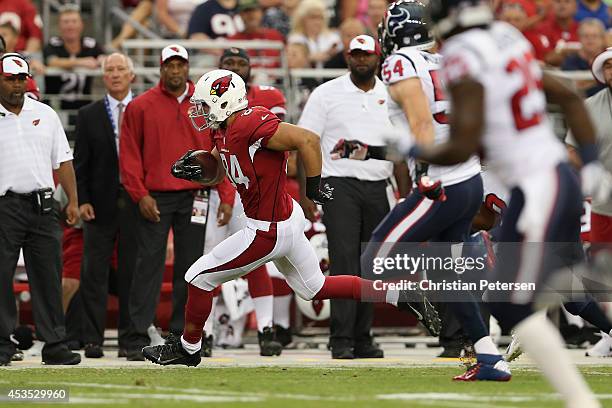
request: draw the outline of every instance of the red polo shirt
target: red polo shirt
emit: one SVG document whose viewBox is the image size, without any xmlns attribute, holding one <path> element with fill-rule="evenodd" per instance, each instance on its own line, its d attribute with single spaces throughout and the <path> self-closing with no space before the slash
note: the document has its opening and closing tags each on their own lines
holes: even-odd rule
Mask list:
<svg viewBox="0 0 612 408">
<path fill-rule="evenodd" d="M 549 40 L 553 51 L 556 47 L 558 42 L 562 40 L 566 42 L 579 42 L 578 31 L 578 23 L 572 20 L 569 25 L 568 29 L 563 29 L 554 18 L 542 23 L 537 29 L 537 31 L 545 35 Z"/>
<path fill-rule="evenodd" d="M 281 66 L 280 61 L 280 50 L 259 50 L 249 49 L 248 51 L 249 57 L 253 59 L 251 66 L 256 67 L 277 68 Z M 227 38 L 233 40 L 267 40 L 283 42 L 286 40 L 281 33 L 274 29 L 262 28 L 254 33 L 248 33 L 242 32 Z"/>
<path fill-rule="evenodd" d="M 212 150 L 211 140 L 193 127 L 187 113 L 190 106 L 189 100 L 194 91 L 194 84 L 189 80 L 187 94 L 181 103 L 165 89 L 161 83 L 134 99 L 126 108 L 121 129 L 119 156 L 121 176 L 124 186 L 134 201 L 138 202 L 151 191 L 170 191 L 193 190 L 201 188 L 199 184 L 175 178 L 171 175 L 170 170 L 174 162 L 190 149 Z M 222 202 L 233 205 L 235 194 L 235 190 L 225 178 L 217 187 Z"/>
</svg>

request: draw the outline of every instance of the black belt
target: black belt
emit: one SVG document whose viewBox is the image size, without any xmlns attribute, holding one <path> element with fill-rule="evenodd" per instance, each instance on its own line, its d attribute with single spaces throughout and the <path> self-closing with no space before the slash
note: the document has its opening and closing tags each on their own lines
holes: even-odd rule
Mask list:
<svg viewBox="0 0 612 408">
<path fill-rule="evenodd" d="M 8 190 L 5 194 L 6 197 L 10 197 L 22 199 L 26 200 L 31 201 L 34 195 L 34 193 L 16 193 L 12 191 Z"/>
</svg>

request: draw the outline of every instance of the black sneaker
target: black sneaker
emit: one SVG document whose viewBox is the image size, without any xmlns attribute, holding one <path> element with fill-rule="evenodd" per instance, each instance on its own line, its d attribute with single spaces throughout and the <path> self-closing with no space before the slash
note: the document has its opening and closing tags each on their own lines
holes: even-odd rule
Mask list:
<svg viewBox="0 0 612 408">
<path fill-rule="evenodd" d="M 414 315 L 418 321 L 422 323 L 432 336 L 436 337 L 440 334 L 441 326 L 441 321 L 437 311 L 422 291 L 418 290 L 403 290 L 399 292 L 398 306 L 397 306 L 400 310 L 408 312 Z"/>
<path fill-rule="evenodd" d="M 16 350 L 15 355 L 14 353 L 10 361 L 23 361 L 24 359 L 24 355 L 23 351 L 19 350 Z"/>
<path fill-rule="evenodd" d="M 370 344 L 355 345 L 353 354 L 355 358 L 384 358 L 384 354 L 383 350 L 373 343 L 368 343 Z"/>
<path fill-rule="evenodd" d="M 200 353 L 201 357 L 205 357 L 208 358 L 212 357 L 213 341 L 213 335 L 208 335 L 207 337 L 205 333 L 204 334 L 202 341 L 202 347 L 200 351 Z"/>
<path fill-rule="evenodd" d="M 258 332 L 258 338 L 260 349 L 260 356 L 279 356 L 281 353 L 283 348 L 282 344 L 275 339 L 275 335 L 274 331 L 272 327 L 265 327 L 262 332 Z"/>
<path fill-rule="evenodd" d="M 3 353 L 0 353 L 0 366 L 10 366 L 11 364 L 12 355 L 7 354 Z"/>
<path fill-rule="evenodd" d="M 101 346 L 97 344 L 91 344 L 91 343 L 86 345 L 84 349 L 84 353 L 85 357 L 90 358 L 102 358 L 104 355 L 103 350 Z"/>
<path fill-rule="evenodd" d="M 163 365 L 176 365 L 197 366 L 201 361 L 200 351 L 190 355 L 185 349 L 184 350 L 179 336 L 173 336 L 172 338 L 166 340 L 166 344 L 157 346 L 147 346 L 142 349 L 142 353 L 146 359 L 156 364 Z M 171 343 L 167 341 L 171 339 Z"/>
<path fill-rule="evenodd" d="M 144 357 L 143 354 L 142 349 L 138 348 L 136 349 L 127 349 L 126 354 L 126 360 L 129 361 L 144 361 Z"/>
<path fill-rule="evenodd" d="M 120 358 L 126 358 L 127 356 L 127 349 L 125 348 L 120 347 L 118 350 L 117 357 Z"/>
<path fill-rule="evenodd" d="M 283 328 L 282 326 L 278 325 L 274 325 L 274 329 L 277 341 L 285 348 L 290 344 L 292 343 L 292 335 L 291 328 Z"/>
<path fill-rule="evenodd" d="M 353 359 L 356 357 L 355 356 L 351 348 L 345 347 L 332 347 L 331 349 L 331 353 L 332 359 Z"/>
<path fill-rule="evenodd" d="M 59 344 L 52 346 L 48 347 L 44 347 L 42 351 L 42 363 L 46 365 L 76 365 L 81 362 L 81 358 L 80 354 L 72 352 L 68 348 L 65 344 Z"/>
</svg>

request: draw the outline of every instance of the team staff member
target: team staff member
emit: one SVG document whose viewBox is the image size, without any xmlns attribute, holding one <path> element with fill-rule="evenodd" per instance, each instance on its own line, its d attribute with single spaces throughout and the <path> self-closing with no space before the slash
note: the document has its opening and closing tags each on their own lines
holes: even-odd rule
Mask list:
<svg viewBox="0 0 612 408">
<path fill-rule="evenodd" d="M 360 264 L 361 242 L 369 242 L 372 231 L 390 210 L 387 192 L 387 182 L 393 171 L 393 163 L 377 160 L 358 162 L 346 159 L 332 160 L 330 152 L 341 139 L 359 139 L 363 137 L 368 145 L 383 145 L 383 133 L 389 132 L 390 126 L 387 110 L 389 96 L 384 85 L 376 76 L 380 55 L 379 47 L 372 37 L 360 34 L 350 42 L 347 60 L 350 72 L 326 83 L 315 89 L 308 100 L 298 124 L 320 135 L 323 155 L 322 181 L 334 189 L 334 199 L 323 205 L 323 217 L 328 239 L 331 275 L 350 274 L 361 276 Z M 331 299 L 330 344 L 333 358 L 347 359 L 358 358 L 383 358 L 383 351 L 373 344 L 371 334 L 373 314 L 373 304 L 347 300 Z M 314 204 L 310 201 L 302 200 L 307 215 L 314 213 Z"/>
<path fill-rule="evenodd" d="M 0 153 L 0 261 L 0 346 L 0 365 L 8 365 L 15 351 L 14 345 L 9 338 L 16 326 L 17 318 L 16 304 L 13 292 L 13 277 L 20 251 L 23 247 L 30 289 L 33 299 L 33 312 L 38 336 L 46 342 L 41 354 L 44 364 L 79 364 L 80 355 L 69 350 L 65 343 L 66 334 L 62 306 L 61 277 L 61 233 L 57 210 L 52 207 L 54 182 L 53 177 L 54 172 L 69 198 L 67 209 L 67 221 L 71 226 L 78 221 L 78 207 L 75 177 L 72 165 L 72 154 L 59 118 L 50 107 L 25 96 L 29 66 L 20 54 L 10 53 L 0 57 L 0 133 L 3 137 Z"/>
<path fill-rule="evenodd" d="M 136 221 L 138 217 L 138 209 L 122 185 L 119 175 L 119 138 L 124 111 L 132 99 L 131 83 L 134 78 L 133 64 L 130 58 L 120 53 L 113 53 L 102 61 L 103 80 L 107 93 L 105 97 L 80 109 L 78 114 L 76 128 L 75 163 L 81 217 L 85 222 L 83 226 L 85 263 L 81 276 L 81 292 L 84 310 L 83 339 L 85 346 L 85 357 L 98 358 L 103 356 L 102 348 L 107 310 L 108 276 L 112 254 L 118 239 L 118 279 L 117 286 L 119 298 L 119 349 L 125 349 L 125 337 L 129 321 L 129 294 L 137 250 Z"/>
<path fill-rule="evenodd" d="M 182 333 L 186 295 L 184 275 L 189 266 L 202 255 L 204 243 L 204 226 L 190 223 L 195 194 L 201 186 L 197 184 L 174 178 L 170 172 L 173 163 L 189 149 L 211 150 L 210 141 L 200 135 L 191 124 L 188 113 L 194 86 L 189 79 L 189 64 L 187 51 L 181 45 L 170 45 L 162 50 L 159 85 L 149 90 L 131 102 L 126 109 L 121 131 L 119 163 L 122 182 L 133 201 L 138 203 L 140 215 L 138 222 L 138 254 L 130 294 L 129 308 L 131 321 L 127 341 L 127 360 L 143 360 L 141 349 L 149 344 L 147 329 L 154 319 L 162 282 L 164 261 L 169 230 L 174 229 L 173 309 L 170 324 L 170 332 L 178 334 Z M 236 190 L 226 180 L 218 189 L 223 205 L 217 217 L 220 224 L 225 225 L 230 219 Z"/>
</svg>

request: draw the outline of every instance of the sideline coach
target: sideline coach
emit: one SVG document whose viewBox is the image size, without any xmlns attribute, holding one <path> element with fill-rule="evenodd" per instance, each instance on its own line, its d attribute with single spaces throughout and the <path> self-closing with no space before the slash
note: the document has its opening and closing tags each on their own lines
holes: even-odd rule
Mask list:
<svg viewBox="0 0 612 408">
<path fill-rule="evenodd" d="M 393 164 L 389 161 L 374 160 L 360 161 L 346 159 L 332 160 L 330 152 L 341 139 L 357 139 L 369 145 L 384 145 L 383 135 L 391 130 L 387 107 L 389 97 L 385 86 L 376 76 L 380 55 L 379 47 L 371 36 L 359 35 L 350 42 L 347 60 L 350 72 L 320 86 L 313 91 L 306 104 L 298 125 L 319 134 L 323 158 L 322 181 L 334 189 L 334 199 L 323 205 L 323 221 L 326 227 L 329 250 L 331 275 L 340 274 L 361 275 L 360 265 L 361 243 L 369 241 L 373 230 L 390 210 L 387 192 L 387 180 L 392 176 Z M 383 358 L 383 352 L 373 344 L 370 331 L 373 317 L 373 304 L 354 301 L 331 299 L 330 344 L 333 358 L 345 359 L 360 358 Z M 307 216 L 311 217 L 313 206 L 301 199 Z"/>
<path fill-rule="evenodd" d="M 33 301 L 33 313 L 38 337 L 45 342 L 42 352 L 42 361 L 46 364 L 79 364 L 80 355 L 69 350 L 65 343 L 66 335 L 62 305 L 61 274 L 61 233 L 58 209 L 53 207 L 54 171 L 69 200 L 66 210 L 68 225 L 74 225 L 78 219 L 78 207 L 75 176 L 72 164 L 72 154 L 59 117 L 49 106 L 24 96 L 30 67 L 20 54 L 8 53 L 0 57 L 0 137 L 2 141 L 0 151 L 0 366 L 9 364 L 15 349 L 9 337 L 15 328 L 17 320 L 17 313 L 13 287 L 13 278 L 20 250 L 23 248 L 28 278 Z"/>
</svg>

